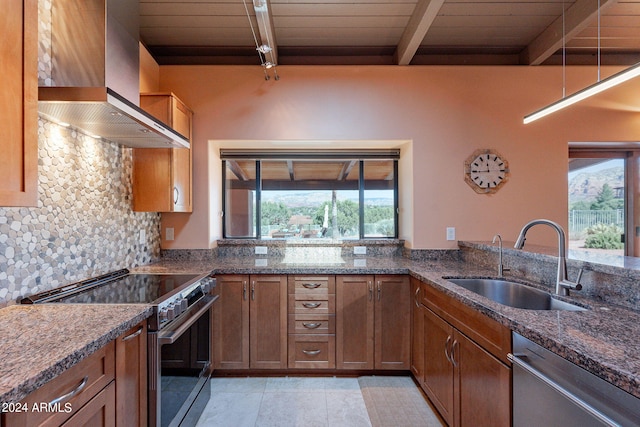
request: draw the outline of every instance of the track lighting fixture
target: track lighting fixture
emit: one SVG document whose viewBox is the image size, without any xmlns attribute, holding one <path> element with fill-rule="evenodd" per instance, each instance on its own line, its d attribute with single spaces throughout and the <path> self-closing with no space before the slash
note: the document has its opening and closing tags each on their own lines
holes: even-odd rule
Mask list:
<svg viewBox="0 0 640 427">
<path fill-rule="evenodd" d="M 273 50 L 269 44 L 268 35 L 267 38 L 266 43 L 260 44 L 258 42 L 257 36 L 253 26 L 250 14 L 245 0 L 243 2 L 254 40 L 261 64 L 264 72 L 265 80 L 269 80 L 270 76 L 267 70 L 273 70 L 274 78 L 276 81 L 280 79 L 276 69 L 276 65 Z M 267 5 L 266 0 L 253 0 L 253 7 L 256 12 L 267 13 Z M 266 58 L 267 53 L 271 55 L 272 60 L 269 62 Z M 255 18 L 258 18 L 257 14 Z"/>
</svg>

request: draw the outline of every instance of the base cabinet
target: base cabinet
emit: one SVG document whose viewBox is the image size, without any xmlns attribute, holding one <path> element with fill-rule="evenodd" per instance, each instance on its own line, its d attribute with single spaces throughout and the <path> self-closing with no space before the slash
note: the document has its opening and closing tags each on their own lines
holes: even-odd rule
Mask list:
<svg viewBox="0 0 640 427">
<path fill-rule="evenodd" d="M 215 357 L 215 364 L 218 369 L 283 369 L 287 367 L 287 287 L 286 276 L 256 275 L 223 275 L 217 277 L 217 289 L 220 299 L 214 320 L 215 336 L 213 353 Z"/>
<path fill-rule="evenodd" d="M 508 329 L 487 318 L 483 321 L 477 317 L 476 312 L 468 312 L 453 301 L 443 305 L 429 299 L 429 294 L 436 300 L 443 296 L 434 294 L 434 290 L 426 285 L 422 284 L 419 292 L 426 294 L 426 305 L 416 309 L 413 313 L 424 313 L 414 317 L 414 332 L 413 343 L 422 343 L 424 351 L 422 359 L 414 354 L 413 364 L 417 365 L 417 371 L 422 370 L 422 378 L 417 378 L 423 389 L 446 423 L 450 426 L 509 426 L 511 422 L 511 369 L 509 365 L 496 356 L 510 352 L 510 341 L 500 340 L 508 335 Z M 470 330 L 472 335 L 482 335 L 494 344 L 491 348 L 497 355 L 492 354 L 468 336 L 466 329 Z M 422 341 L 414 336 L 422 328 L 423 337 Z M 501 345 L 503 351 L 495 351 Z"/>
<path fill-rule="evenodd" d="M 366 275 L 362 276 L 337 276 L 336 281 L 336 369 L 373 369 L 408 370 L 410 366 L 410 308 L 411 301 L 409 277 L 400 275 Z"/>
<path fill-rule="evenodd" d="M 147 325 L 145 321 L 127 331 L 117 339 L 115 347 L 116 355 L 115 387 L 116 391 L 116 425 L 120 427 L 135 426 L 147 426 L 147 380 L 148 376 L 147 367 Z"/>
<path fill-rule="evenodd" d="M 55 426 L 111 426 L 116 427 L 147 426 L 147 329 L 145 320 L 42 386 L 30 394 L 20 402 L 21 407 L 29 408 L 27 412 L 16 412 L 2 413 L 0 425 L 10 427 Z M 53 407 L 42 408 L 50 402 L 58 402 Z"/>
<path fill-rule="evenodd" d="M 109 384 L 113 385 L 115 375 L 115 343 L 113 341 L 51 380 L 24 398 L 20 403 L 20 407 L 28 408 L 26 412 L 10 412 L 2 414 L 2 425 L 14 427 L 49 426 L 57 426 L 62 425 L 76 415 L 81 419 L 91 419 L 94 413 L 102 413 L 115 424 L 116 415 L 114 398 L 115 394 L 114 386 L 105 394 L 101 394 Z M 51 402 L 59 402 L 52 407 L 58 410 L 33 410 Z M 83 415 L 79 415 L 82 409 L 91 402 L 93 403 Z M 92 425 L 81 423 L 70 423 L 69 425 Z M 99 400 L 94 403 L 94 397 Z"/>
<path fill-rule="evenodd" d="M 424 333 L 424 326 L 425 322 L 424 317 L 426 314 L 426 308 L 420 304 L 420 299 L 421 283 L 418 279 L 411 277 L 411 293 L 412 297 L 411 304 L 411 362 L 410 369 L 414 377 L 422 387 L 424 384 L 425 354 Z"/>
<path fill-rule="evenodd" d="M 335 276 L 317 276 L 288 276 L 288 300 L 289 304 L 288 325 L 288 368 L 325 369 L 334 369 L 336 365 L 335 360 L 336 325 L 335 304 Z"/>
</svg>

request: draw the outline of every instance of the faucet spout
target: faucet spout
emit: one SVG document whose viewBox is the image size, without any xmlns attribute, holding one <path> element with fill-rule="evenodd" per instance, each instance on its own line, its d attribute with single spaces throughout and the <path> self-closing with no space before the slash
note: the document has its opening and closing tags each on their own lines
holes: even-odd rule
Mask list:
<svg viewBox="0 0 640 427">
<path fill-rule="evenodd" d="M 498 271 L 498 277 L 502 278 L 504 275 L 504 271 L 510 271 L 510 269 L 506 268 L 504 268 L 503 259 L 503 243 L 502 238 L 500 234 L 496 234 L 493 238 L 492 243 L 495 244 L 497 239 L 498 240 L 499 250 Z"/>
<path fill-rule="evenodd" d="M 558 236 L 558 267 L 555 293 L 559 295 L 569 295 L 569 289 L 581 290 L 583 286 L 579 283 L 582 273 L 582 269 L 580 272 L 575 283 L 567 280 L 566 254 L 566 236 L 562 227 L 557 223 L 553 221 L 545 219 L 536 219 L 525 224 L 519 234 L 514 247 L 517 249 L 523 249 L 525 243 L 527 230 L 536 225 L 546 225 L 554 229 Z"/>
</svg>

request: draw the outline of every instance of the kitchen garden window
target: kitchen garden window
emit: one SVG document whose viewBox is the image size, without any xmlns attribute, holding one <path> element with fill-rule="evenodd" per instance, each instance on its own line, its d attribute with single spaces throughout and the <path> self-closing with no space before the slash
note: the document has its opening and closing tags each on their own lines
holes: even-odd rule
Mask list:
<svg viewBox="0 0 640 427">
<path fill-rule="evenodd" d="M 303 151 L 275 151 L 261 152 L 237 150 L 221 150 L 223 165 L 223 234 L 225 238 L 290 239 L 322 238 L 331 239 L 398 238 L 398 150 L 344 151 L 319 152 Z"/>
</svg>

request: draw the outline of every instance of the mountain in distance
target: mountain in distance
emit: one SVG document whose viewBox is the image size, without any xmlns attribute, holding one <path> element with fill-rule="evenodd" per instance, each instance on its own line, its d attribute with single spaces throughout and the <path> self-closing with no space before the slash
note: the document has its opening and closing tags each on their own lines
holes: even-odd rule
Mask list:
<svg viewBox="0 0 640 427">
<path fill-rule="evenodd" d="M 617 187 L 624 187 L 624 167 L 615 167 L 593 172 L 583 172 L 577 174 L 569 180 L 568 186 L 569 202 L 572 203 L 584 200 L 591 201 L 595 199 L 606 182 L 615 192 Z"/>
<path fill-rule="evenodd" d="M 327 202 L 331 203 L 331 191 L 266 191 L 262 193 L 262 200 L 276 203 L 281 202 L 290 207 L 317 207 L 322 205 Z M 365 205 L 386 206 L 393 206 L 393 191 L 378 191 L 370 190 L 365 192 Z M 356 203 L 359 201 L 358 191 L 342 191 L 338 193 L 338 200 L 350 200 Z"/>
</svg>

